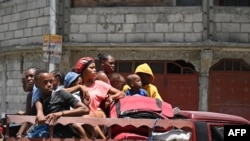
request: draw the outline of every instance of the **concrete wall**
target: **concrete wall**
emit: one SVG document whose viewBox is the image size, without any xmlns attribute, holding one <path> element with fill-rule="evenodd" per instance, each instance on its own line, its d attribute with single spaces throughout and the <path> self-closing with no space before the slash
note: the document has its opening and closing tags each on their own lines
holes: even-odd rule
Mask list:
<svg viewBox="0 0 250 141">
<path fill-rule="evenodd" d="M 202 11 L 201 7 L 117 7 L 106 7 L 104 8 L 75 8 L 71 9 L 70 14 L 70 21 L 69 25 L 70 29 L 69 34 L 69 41 L 72 42 L 100 43 L 131 43 L 154 42 L 195 42 L 203 40 L 202 34 L 203 30 L 202 19 Z"/>
<path fill-rule="evenodd" d="M 25 69 L 31 66 L 42 68 L 46 67 L 45 63 L 41 61 L 41 50 L 43 39 L 43 35 L 49 33 L 49 0 L 8 0 L 4 1 L 0 1 L 0 64 L 0 113 L 15 113 L 19 110 L 25 110 L 26 95 L 22 88 L 21 81 L 21 76 Z"/>
<path fill-rule="evenodd" d="M 249 43 L 250 41 L 250 8 L 248 7 L 240 7 L 242 8 L 234 7 L 229 7 L 231 8 L 225 7 L 215 7 L 217 6 L 213 7 L 213 15 L 211 15 L 211 20 L 212 40 L 219 41 L 230 42 L 234 42 Z"/>
<path fill-rule="evenodd" d="M 49 0 L 10 0 L 12 1 L 8 1 L 0 3 L 0 48 L 7 47 L 12 47 L 33 44 L 41 44 L 43 40 L 43 38 L 42 38 L 44 34 L 49 34 Z"/>
<path fill-rule="evenodd" d="M 22 88 L 21 77 L 24 71 L 28 68 L 32 66 L 43 69 L 44 69 L 48 66 L 43 62 L 41 61 L 42 57 L 41 51 L 39 52 L 33 50 L 32 52 L 28 50 L 21 50 L 23 51 L 9 52 L 1 53 L 0 70 L 0 91 L 1 89 L 0 96 L 0 102 L 1 102 L 0 106 L 1 110 L 0 111 L 3 113 L 15 113 L 19 110 L 24 110 L 25 108 L 26 98 L 26 94 L 23 90 Z"/>
</svg>

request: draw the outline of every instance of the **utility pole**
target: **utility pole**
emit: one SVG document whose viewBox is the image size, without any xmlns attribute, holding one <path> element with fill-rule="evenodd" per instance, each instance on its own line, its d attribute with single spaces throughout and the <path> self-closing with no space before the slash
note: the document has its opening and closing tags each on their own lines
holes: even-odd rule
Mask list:
<svg viewBox="0 0 250 141">
<path fill-rule="evenodd" d="M 50 29 L 49 27 L 50 31 L 50 35 L 55 35 L 56 33 L 56 0 L 50 0 Z M 50 59 L 48 60 L 49 64 L 49 70 L 50 72 L 54 70 L 55 69 L 55 65 L 53 62 L 52 64 Z"/>
</svg>

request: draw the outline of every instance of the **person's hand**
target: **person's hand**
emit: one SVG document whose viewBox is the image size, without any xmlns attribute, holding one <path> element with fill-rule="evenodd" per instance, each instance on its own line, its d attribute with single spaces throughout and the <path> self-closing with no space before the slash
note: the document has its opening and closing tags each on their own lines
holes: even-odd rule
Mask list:
<svg viewBox="0 0 250 141">
<path fill-rule="evenodd" d="M 112 103 L 113 102 L 113 98 L 110 96 L 108 96 L 105 101 L 105 108 L 109 107 Z"/>
<path fill-rule="evenodd" d="M 46 123 L 48 123 L 50 125 L 54 125 L 59 118 L 63 115 L 63 110 L 62 112 L 58 112 L 49 114 L 46 116 Z"/>
<path fill-rule="evenodd" d="M 45 118 L 44 114 L 38 114 L 36 117 L 36 123 L 40 124 L 44 124 L 46 121 L 46 116 Z"/>
<path fill-rule="evenodd" d="M 25 113 L 24 111 L 19 111 L 15 114 L 22 115 L 26 114 Z"/>
</svg>

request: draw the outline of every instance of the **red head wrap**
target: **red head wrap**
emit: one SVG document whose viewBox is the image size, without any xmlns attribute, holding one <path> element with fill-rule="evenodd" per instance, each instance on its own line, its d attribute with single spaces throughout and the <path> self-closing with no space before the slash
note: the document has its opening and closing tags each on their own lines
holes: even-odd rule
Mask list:
<svg viewBox="0 0 250 141">
<path fill-rule="evenodd" d="M 79 74 L 81 74 L 90 64 L 91 63 L 95 62 L 93 61 L 95 60 L 91 57 L 82 57 L 84 58 L 80 58 L 77 62 L 75 66 L 75 72 Z"/>
</svg>

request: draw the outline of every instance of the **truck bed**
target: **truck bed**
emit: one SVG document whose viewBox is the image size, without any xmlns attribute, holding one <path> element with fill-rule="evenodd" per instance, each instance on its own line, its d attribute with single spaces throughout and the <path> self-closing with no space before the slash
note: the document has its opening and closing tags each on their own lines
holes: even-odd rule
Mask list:
<svg viewBox="0 0 250 141">
<path fill-rule="evenodd" d="M 81 125 L 85 125 L 87 124 L 93 126 L 93 127 L 98 125 L 107 127 L 107 140 L 118 140 L 116 139 L 115 139 L 112 132 L 115 130 L 118 131 L 114 128 L 119 128 L 119 130 L 124 128 L 128 126 L 132 126 L 134 129 L 138 129 L 142 127 L 147 130 L 147 137 L 150 138 L 154 129 L 154 132 L 156 128 L 161 129 L 165 132 L 170 129 L 183 129 L 187 130 L 191 132 L 193 131 L 195 127 L 194 123 L 190 120 L 184 119 L 157 119 L 159 120 L 153 119 L 143 119 L 121 118 L 92 118 L 72 117 L 60 117 L 57 122 L 59 124 L 65 125 L 73 123 L 81 123 Z M 35 124 L 35 116 L 19 115 L 6 115 L 6 133 L 5 137 L 6 141 L 15 141 L 18 139 L 10 135 L 11 129 L 10 124 L 21 124 L 25 122 L 28 122 L 32 124 Z M 26 138 L 24 137 L 17 140 L 24 141 L 40 141 L 49 140 L 58 141 L 70 141 L 74 140 L 81 141 L 79 140 L 84 140 L 86 139 L 74 138 L 54 138 L 53 135 L 53 126 L 51 126 L 50 129 L 50 137 L 48 138 Z M 101 140 L 103 139 L 99 139 L 92 137 L 94 138 L 88 139 L 91 140 Z"/>
</svg>

